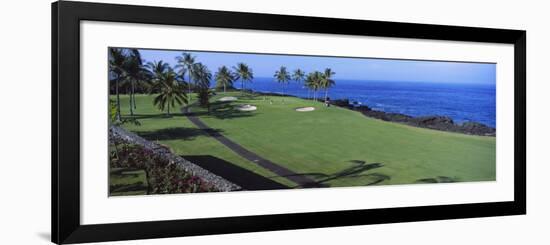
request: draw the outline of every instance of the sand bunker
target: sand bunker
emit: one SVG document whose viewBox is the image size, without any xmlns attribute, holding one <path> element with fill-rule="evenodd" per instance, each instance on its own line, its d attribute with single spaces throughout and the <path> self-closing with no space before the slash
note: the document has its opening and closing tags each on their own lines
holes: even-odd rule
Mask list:
<svg viewBox="0 0 550 245">
<path fill-rule="evenodd" d="M 303 107 L 295 109 L 295 110 L 299 112 L 304 112 L 313 111 L 316 109 L 313 107 Z"/>
<path fill-rule="evenodd" d="M 257 107 L 252 105 L 248 105 L 248 104 L 246 105 L 242 105 L 238 107 L 237 106 L 237 110 L 242 111 L 253 111 L 257 110 Z"/>
<path fill-rule="evenodd" d="M 234 101 L 239 100 L 235 97 L 224 97 L 217 100 L 220 101 L 225 102 L 228 101 Z"/>
</svg>

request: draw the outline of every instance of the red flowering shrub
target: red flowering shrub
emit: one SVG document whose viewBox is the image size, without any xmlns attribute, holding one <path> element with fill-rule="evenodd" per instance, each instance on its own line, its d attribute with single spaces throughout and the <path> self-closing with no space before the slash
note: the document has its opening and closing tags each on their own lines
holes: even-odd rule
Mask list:
<svg viewBox="0 0 550 245">
<path fill-rule="evenodd" d="M 202 192 L 209 192 L 216 190 L 200 178 L 189 173 L 180 168 L 174 163 L 168 161 L 153 151 L 138 145 L 129 144 L 116 140 L 112 140 L 110 156 L 110 168 L 129 168 L 142 169 L 146 172 L 147 188 L 147 194 L 191 193 Z"/>
</svg>

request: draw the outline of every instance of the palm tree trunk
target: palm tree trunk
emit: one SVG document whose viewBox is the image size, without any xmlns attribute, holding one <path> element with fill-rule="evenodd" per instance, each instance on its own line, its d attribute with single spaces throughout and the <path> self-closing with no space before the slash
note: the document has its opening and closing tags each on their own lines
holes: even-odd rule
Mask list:
<svg viewBox="0 0 550 245">
<path fill-rule="evenodd" d="M 282 83 L 282 101 L 284 105 L 284 100 L 285 92 L 284 87 L 285 89 L 285 85 L 286 84 Z"/>
<path fill-rule="evenodd" d="M 244 94 L 244 82 L 241 78 L 241 94 Z"/>
<path fill-rule="evenodd" d="M 116 119 L 119 123 L 121 120 L 120 103 L 119 88 L 118 84 L 119 80 L 118 75 L 117 78 L 115 81 L 116 99 Z"/>
<path fill-rule="evenodd" d="M 224 85 L 224 95 L 226 92 L 226 84 L 224 83 L 223 87 Z"/>
<path fill-rule="evenodd" d="M 167 106 L 167 116 L 170 116 L 170 103 L 168 103 Z"/>
<path fill-rule="evenodd" d="M 313 97 L 314 101 L 317 101 L 317 88 L 316 90 L 315 88 Z"/>
<path fill-rule="evenodd" d="M 137 106 L 135 96 L 135 91 L 133 92 L 133 96 L 134 110 L 138 109 L 137 108 Z"/>
<path fill-rule="evenodd" d="M 130 115 L 132 116 L 134 115 L 133 108 L 134 107 L 133 102 L 134 104 L 133 100 L 134 86 L 134 85 L 133 81 L 130 81 L 130 85 L 131 85 L 129 98 L 130 98 L 129 104 L 130 106 Z"/>
<path fill-rule="evenodd" d="M 135 83 L 132 90 L 134 91 L 132 91 L 133 99 L 133 106 L 134 110 L 137 109 L 135 97 Z"/>
<path fill-rule="evenodd" d="M 191 111 L 191 106 L 190 106 L 192 103 L 192 87 L 191 89 L 192 80 L 190 70 L 191 72 L 190 67 L 188 67 L 189 75 L 188 74 L 189 79 L 188 86 L 188 100 L 186 113 L 190 113 Z"/>
<path fill-rule="evenodd" d="M 328 89 L 329 88 L 325 89 L 325 102 L 327 100 L 328 96 Z"/>
<path fill-rule="evenodd" d="M 188 104 L 187 102 L 188 106 L 191 102 L 191 76 L 189 73 L 188 78 L 189 78 L 188 85 Z"/>
</svg>

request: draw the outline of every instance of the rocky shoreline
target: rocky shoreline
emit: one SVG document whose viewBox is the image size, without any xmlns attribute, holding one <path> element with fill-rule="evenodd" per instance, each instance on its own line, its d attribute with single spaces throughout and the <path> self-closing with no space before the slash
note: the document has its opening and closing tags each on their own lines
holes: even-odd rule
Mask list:
<svg viewBox="0 0 550 245">
<path fill-rule="evenodd" d="M 464 134 L 471 135 L 487 136 L 496 137 L 496 129 L 481 123 L 475 122 L 465 122 L 461 124 L 455 123 L 450 117 L 446 116 L 435 115 L 415 117 L 399 113 L 392 113 L 375 110 L 365 105 L 360 105 L 356 106 L 352 105 L 348 99 L 340 99 L 336 100 L 331 100 L 329 104 L 361 112 L 365 116 L 391 122 L 395 122 L 417 127 Z M 269 96 L 283 96 L 278 93 L 262 92 L 247 90 L 247 92 Z M 284 95 L 291 97 L 301 98 L 301 97 L 290 95 Z M 317 101 L 324 102 L 322 99 Z"/>
<path fill-rule="evenodd" d="M 391 122 L 396 122 L 416 127 L 433 129 L 442 131 L 453 132 L 471 135 L 489 136 L 496 137 L 496 129 L 481 123 L 475 122 L 465 122 L 461 124 L 456 123 L 449 117 L 436 115 L 415 117 L 398 113 L 390 113 L 371 109 L 371 108 L 365 105 L 354 106 L 349 103 L 349 100 L 346 99 L 342 100 L 337 100 L 331 101 L 331 104 L 342 107 L 361 112 L 365 116 Z"/>
</svg>

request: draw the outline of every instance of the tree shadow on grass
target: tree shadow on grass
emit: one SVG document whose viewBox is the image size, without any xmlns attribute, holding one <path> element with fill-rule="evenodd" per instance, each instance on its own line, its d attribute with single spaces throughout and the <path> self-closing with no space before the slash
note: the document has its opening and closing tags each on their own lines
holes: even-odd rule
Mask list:
<svg viewBox="0 0 550 245">
<path fill-rule="evenodd" d="M 246 94 L 239 95 L 238 98 L 240 100 L 248 100 L 246 101 L 255 100 L 263 100 L 264 95 L 258 94 L 244 93 Z"/>
<path fill-rule="evenodd" d="M 217 101 L 211 103 L 210 108 L 210 112 L 206 111 L 206 110 L 195 112 L 190 113 L 189 115 L 194 116 L 211 116 L 221 120 L 254 116 L 256 114 L 251 111 L 245 111 L 237 110 L 238 106 L 228 101 Z"/>
<path fill-rule="evenodd" d="M 127 168 L 119 168 L 117 169 L 111 169 L 109 173 L 110 175 L 122 178 L 123 177 L 135 178 L 139 176 L 139 174 L 135 173 L 131 173 L 137 171 L 141 171 L 141 169 Z"/>
<path fill-rule="evenodd" d="M 168 115 L 165 113 L 159 113 L 157 114 L 134 114 L 133 116 L 127 115 L 123 115 L 123 118 L 126 119 L 134 119 L 138 120 L 143 119 L 154 119 L 169 118 L 182 117 L 184 116 L 178 113 L 173 113 L 169 115 Z"/>
<path fill-rule="evenodd" d="M 174 140 L 178 139 L 183 140 L 192 140 L 198 136 L 208 136 L 208 134 L 219 134 L 223 131 L 219 129 L 209 129 L 205 130 L 196 128 L 172 127 L 174 128 L 166 128 L 153 131 L 147 131 L 137 132 L 138 135 L 146 139 L 151 141 L 164 140 Z"/>
<path fill-rule="evenodd" d="M 145 183 L 139 180 L 135 180 L 134 178 L 137 178 L 141 175 L 136 171 L 142 171 L 141 169 L 133 168 L 111 168 L 109 172 L 110 175 L 109 192 L 112 195 L 123 194 L 129 192 L 146 191 L 147 187 Z M 117 179 L 118 184 L 112 184 L 113 178 Z"/>
<path fill-rule="evenodd" d="M 459 182 L 459 179 L 456 177 L 440 176 L 436 176 L 438 177 L 429 178 L 425 178 L 416 180 L 416 183 L 450 183 Z"/>
<path fill-rule="evenodd" d="M 367 163 L 361 160 L 351 160 L 352 166 L 351 166 L 340 171 L 332 174 L 316 173 L 303 173 L 292 175 L 290 176 L 306 176 L 317 180 L 309 186 L 302 186 L 306 188 L 311 187 L 330 187 L 330 183 L 326 183 L 335 180 L 351 179 L 358 178 L 367 178 L 370 182 L 364 185 L 374 185 L 382 182 L 386 180 L 390 180 L 392 178 L 387 175 L 379 173 L 370 173 L 369 171 L 385 166 L 381 163 Z"/>
<path fill-rule="evenodd" d="M 130 184 L 119 184 L 109 185 L 109 191 L 111 194 L 115 194 L 121 192 L 128 192 L 141 191 L 145 191 L 148 189 L 147 188 L 143 182 L 141 181 Z"/>
</svg>

